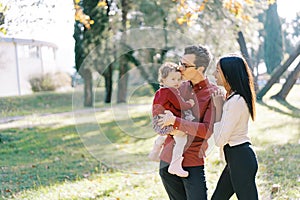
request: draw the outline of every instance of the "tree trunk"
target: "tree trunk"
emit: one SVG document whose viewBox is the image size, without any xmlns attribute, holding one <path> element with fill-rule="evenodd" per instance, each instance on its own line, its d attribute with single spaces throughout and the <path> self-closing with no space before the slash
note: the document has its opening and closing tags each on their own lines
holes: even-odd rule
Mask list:
<svg viewBox="0 0 300 200">
<path fill-rule="evenodd" d="M 128 75 L 127 70 L 128 72 L 128 64 L 125 56 L 124 55 L 120 58 L 119 69 L 119 73 L 118 88 L 117 99 L 117 103 L 125 103 L 126 101 L 127 93 Z"/>
<path fill-rule="evenodd" d="M 250 59 L 246 44 L 243 34 L 240 30 L 238 33 L 238 38 L 237 40 L 239 44 L 240 48 L 240 50 L 242 54 L 246 60 L 248 64 L 252 71 L 253 71 L 253 68 L 252 63 Z"/>
<path fill-rule="evenodd" d="M 87 107 L 92 107 L 93 105 L 94 94 L 93 93 L 93 83 L 92 74 L 90 70 L 88 69 L 84 69 L 86 70 L 80 70 L 81 72 L 81 74 L 84 80 L 84 106 Z"/>
<path fill-rule="evenodd" d="M 279 67 L 274 70 L 270 79 L 264 87 L 258 92 L 257 97 L 258 100 L 262 100 L 263 96 L 266 94 L 276 81 L 278 81 L 280 77 L 286 70 L 291 64 L 299 55 L 300 51 L 300 45 L 298 45 L 296 49 L 289 57 L 285 63 L 280 67 Z"/>
<path fill-rule="evenodd" d="M 281 90 L 275 95 L 270 98 L 273 98 L 279 100 L 285 100 L 288 94 L 292 88 L 293 86 L 296 82 L 300 75 L 300 61 L 297 66 L 289 75 L 286 80 L 286 81 L 283 86 Z"/>
<path fill-rule="evenodd" d="M 103 74 L 103 75 L 105 79 L 105 98 L 104 102 L 106 103 L 110 103 L 111 102 L 112 90 L 112 64 L 110 64 L 106 70 Z"/>
<path fill-rule="evenodd" d="M 245 40 L 242 32 L 240 30 L 238 33 L 238 38 L 237 40 L 239 44 L 240 48 L 240 50 L 242 54 L 246 60 L 246 63 L 247 61 L 249 67 L 251 70 L 252 75 L 254 79 L 253 78 L 255 90 L 256 92 L 258 89 L 257 80 L 254 75 L 254 69 L 251 61 L 250 58 L 247 48 Z"/>
<path fill-rule="evenodd" d="M 127 59 L 125 55 L 123 55 L 120 57 L 119 68 L 119 75 L 118 88 L 117 99 L 117 103 L 122 103 L 126 102 L 127 91 L 128 75 L 127 73 L 128 69 L 128 64 Z M 126 48 L 127 35 L 126 33 L 127 29 L 126 25 L 127 21 L 127 17 L 128 9 L 129 9 L 127 0 L 121 0 L 122 10 L 122 29 L 121 44 L 121 48 Z"/>
</svg>

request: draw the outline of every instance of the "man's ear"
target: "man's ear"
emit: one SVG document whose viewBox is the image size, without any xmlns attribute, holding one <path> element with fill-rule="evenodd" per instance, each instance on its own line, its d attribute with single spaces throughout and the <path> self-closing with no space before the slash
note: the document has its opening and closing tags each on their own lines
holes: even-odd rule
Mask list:
<svg viewBox="0 0 300 200">
<path fill-rule="evenodd" d="M 197 68 L 198 71 L 204 74 L 205 68 L 206 67 L 201 66 Z"/>
</svg>

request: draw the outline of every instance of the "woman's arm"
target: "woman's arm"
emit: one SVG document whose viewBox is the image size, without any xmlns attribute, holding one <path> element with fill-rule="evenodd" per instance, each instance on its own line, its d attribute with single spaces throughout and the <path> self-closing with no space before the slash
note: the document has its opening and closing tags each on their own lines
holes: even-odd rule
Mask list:
<svg viewBox="0 0 300 200">
<path fill-rule="evenodd" d="M 214 111 L 216 112 L 215 115 L 215 122 L 219 122 L 221 120 L 222 112 L 223 107 L 225 99 L 223 92 L 221 90 L 217 90 L 213 93 L 212 94 L 212 99 L 214 106 L 216 110 Z"/>
<path fill-rule="evenodd" d="M 244 100 L 241 96 L 237 95 L 236 96 L 232 98 L 224 104 L 222 116 L 220 121 L 215 123 L 214 126 L 214 137 L 216 146 L 222 146 L 228 143 L 230 137 L 237 124 L 239 123 L 242 112 L 247 112 L 247 107 Z"/>
</svg>

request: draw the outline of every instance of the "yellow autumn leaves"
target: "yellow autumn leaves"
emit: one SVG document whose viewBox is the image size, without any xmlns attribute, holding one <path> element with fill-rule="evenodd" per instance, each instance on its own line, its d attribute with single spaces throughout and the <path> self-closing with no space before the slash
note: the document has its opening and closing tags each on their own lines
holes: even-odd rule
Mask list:
<svg viewBox="0 0 300 200">
<path fill-rule="evenodd" d="M 205 6 L 208 1 L 209 0 L 203 0 L 201 4 L 199 5 L 195 4 L 193 5 L 189 4 L 189 2 L 185 0 L 178 0 L 180 1 L 176 1 L 179 3 L 177 7 L 178 14 L 179 13 L 184 13 L 181 17 L 177 17 L 177 19 L 176 20 L 179 25 L 181 25 L 185 23 L 188 25 L 192 25 L 193 21 L 198 18 L 198 13 L 202 12 L 205 8 Z"/>
<path fill-rule="evenodd" d="M 90 29 L 92 24 L 94 24 L 94 20 L 90 19 L 90 16 L 86 15 L 79 4 L 81 0 L 74 0 L 75 16 L 75 20 L 80 22 L 81 23 L 86 27 L 84 28 Z M 105 1 L 106 0 L 100 0 L 97 5 L 99 7 L 104 7 L 104 9 L 107 5 Z"/>
<path fill-rule="evenodd" d="M 203 12 L 205 10 L 206 4 L 210 1 L 208 0 L 203 0 L 201 4 L 199 6 L 197 3 L 192 6 L 188 0 L 172 0 L 178 3 L 177 11 L 182 15 L 176 19 L 177 23 L 181 25 L 185 23 L 188 25 L 192 25 L 193 20 L 197 18 L 199 13 Z M 251 16 L 244 14 L 244 6 L 254 6 L 254 4 L 259 2 L 257 2 L 253 0 L 224 0 L 223 3 L 223 7 L 236 17 L 246 21 L 250 21 L 251 20 Z M 268 5 L 272 4 L 276 2 L 276 0 L 265 0 Z"/>
</svg>

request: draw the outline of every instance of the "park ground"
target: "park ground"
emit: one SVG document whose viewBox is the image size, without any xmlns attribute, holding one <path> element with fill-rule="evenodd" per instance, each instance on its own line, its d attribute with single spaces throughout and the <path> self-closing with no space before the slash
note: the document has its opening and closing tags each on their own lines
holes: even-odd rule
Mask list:
<svg viewBox="0 0 300 200">
<path fill-rule="evenodd" d="M 98 103 L 91 109 L 85 109 L 79 106 L 72 107 L 74 103 L 74 93 L 43 93 L 19 97 L 0 99 L 1 114 L 0 125 L 0 199 L 83 199 L 127 200 L 137 199 L 148 200 L 168 199 L 157 172 L 159 163 L 147 161 L 147 155 L 150 150 L 155 137 L 150 125 L 151 121 L 149 110 L 151 103 L 151 97 L 132 97 L 128 104 L 117 105 Z M 265 200 L 273 199 L 284 200 L 300 199 L 300 167 L 299 163 L 300 155 L 300 85 L 295 85 L 287 98 L 287 102 L 279 102 L 270 98 L 274 94 L 281 88 L 277 83 L 267 94 L 262 101 L 257 103 L 257 118 L 255 122 L 250 122 L 250 134 L 253 146 L 257 154 L 259 165 L 257 177 L 257 182 L 260 199 Z M 209 198 L 213 191 L 224 164 L 219 158 L 218 148 L 211 148 L 206 159 L 206 173 Z"/>
</svg>

